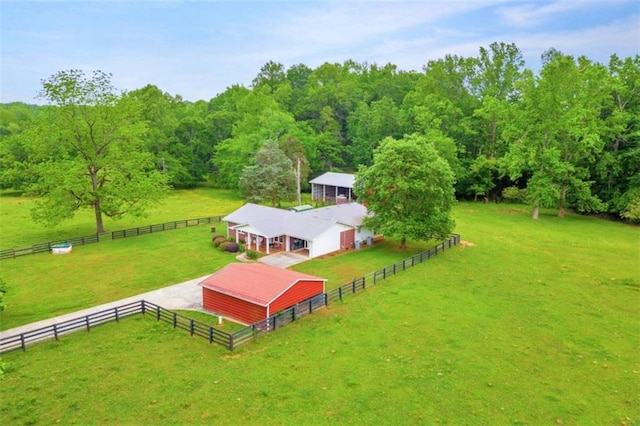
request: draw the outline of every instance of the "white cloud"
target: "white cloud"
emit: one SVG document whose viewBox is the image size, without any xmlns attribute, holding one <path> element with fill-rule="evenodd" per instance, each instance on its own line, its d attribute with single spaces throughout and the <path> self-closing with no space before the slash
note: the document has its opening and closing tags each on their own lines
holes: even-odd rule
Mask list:
<svg viewBox="0 0 640 426">
<path fill-rule="evenodd" d="M 624 57 L 639 53 L 638 14 L 617 12 L 638 11 L 632 2 L 593 2 L 573 1 L 544 3 L 501 0 L 440 2 L 402 1 L 228 2 L 170 2 L 165 4 L 118 1 L 113 7 L 107 2 L 83 3 L 63 3 L 67 8 L 31 3 L 42 19 L 34 23 L 32 14 L 23 13 L 20 21 L 3 9 L 2 101 L 22 100 L 30 102 L 39 89 L 39 80 L 63 69 L 80 68 L 88 72 L 97 68 L 112 73 L 117 87 L 131 91 L 151 83 L 172 94 L 180 94 L 187 100 L 209 99 L 234 84 L 249 84 L 265 62 L 272 60 L 290 66 L 301 62 L 314 69 L 324 62 L 342 62 L 348 59 L 382 65 L 391 62 L 403 70 L 421 70 L 428 60 L 441 58 L 448 54 L 476 57 L 479 47 L 496 42 L 515 43 L 523 51 L 528 67 L 537 69 L 541 52 L 552 46 L 571 55 L 584 55 L 603 62 L 614 52 Z M 589 22 L 569 21 L 567 17 L 584 16 L 584 7 L 603 12 L 589 17 Z M 47 13 L 54 14 L 55 20 L 43 19 Z M 614 9 L 604 9 L 610 3 Z"/>
<path fill-rule="evenodd" d="M 531 27 L 539 25 L 556 16 L 574 10 L 584 8 L 585 4 L 577 1 L 558 1 L 548 4 L 537 2 L 499 8 L 497 11 L 498 15 L 502 17 L 504 24 L 513 27 Z"/>
</svg>

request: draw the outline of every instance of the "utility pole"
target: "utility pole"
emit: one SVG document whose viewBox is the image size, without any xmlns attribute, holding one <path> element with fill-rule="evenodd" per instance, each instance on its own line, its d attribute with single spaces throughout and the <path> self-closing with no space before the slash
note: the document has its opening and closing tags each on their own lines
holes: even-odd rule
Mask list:
<svg viewBox="0 0 640 426">
<path fill-rule="evenodd" d="M 297 157 L 297 170 L 296 174 L 297 182 L 297 189 L 298 205 L 301 205 L 301 161 L 300 157 Z"/>
</svg>

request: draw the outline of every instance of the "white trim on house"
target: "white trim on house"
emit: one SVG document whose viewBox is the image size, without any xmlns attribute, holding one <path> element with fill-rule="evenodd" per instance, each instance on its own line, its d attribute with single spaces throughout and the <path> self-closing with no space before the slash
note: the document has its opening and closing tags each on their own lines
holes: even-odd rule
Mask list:
<svg viewBox="0 0 640 426">
<path fill-rule="evenodd" d="M 259 251 L 261 244 L 266 241 L 264 251 L 269 255 L 271 246 L 279 244 L 278 249 L 289 251 L 296 249 L 291 244 L 292 239 L 301 240 L 304 247 L 308 249 L 311 259 L 341 249 L 340 232 L 354 228 L 357 241 L 366 242 L 368 236 L 373 237 L 373 232 L 362 227 L 362 220 L 367 214 L 367 208 L 357 203 L 350 203 L 315 209 L 297 213 L 286 210 L 252 204 L 248 203 L 222 219 L 227 222 L 232 224 L 229 229 L 235 230 L 236 241 L 240 240 L 243 235 L 247 249 Z"/>
</svg>

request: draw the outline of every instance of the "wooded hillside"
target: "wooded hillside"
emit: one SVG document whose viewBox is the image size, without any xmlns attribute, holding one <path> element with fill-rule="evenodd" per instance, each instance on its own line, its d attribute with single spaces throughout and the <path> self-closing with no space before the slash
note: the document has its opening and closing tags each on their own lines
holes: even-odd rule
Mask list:
<svg viewBox="0 0 640 426">
<path fill-rule="evenodd" d="M 356 171 L 359 165 L 372 165 L 373 151 L 385 137 L 399 138 L 414 133 L 427 136 L 454 172 L 457 198 L 515 199 L 537 207 L 557 207 L 561 215 L 566 208 L 584 212 L 606 212 L 631 221 L 640 221 L 640 56 L 622 58 L 612 55 L 608 64 L 595 63 L 584 57 L 569 57 L 551 48 L 543 56 L 540 72 L 528 70 L 516 45 L 496 43 L 479 49 L 477 57 L 448 56 L 426 64 L 421 72 L 402 72 L 394 64 L 326 63 L 314 69 L 300 63 L 289 68 L 275 62 L 267 62 L 258 72 L 250 87 L 232 85 L 213 99 L 189 102 L 151 85 L 120 95 L 146 125 L 143 148 L 153 157 L 157 170 L 166 176 L 173 187 L 186 188 L 210 179 L 222 188 L 237 188 L 244 168 L 255 164 L 255 155 L 266 141 L 277 141 L 295 165 L 302 156 L 303 176 L 315 176 L 325 171 Z M 43 156 L 28 139 L 28 129 L 39 124 L 60 106 L 35 106 L 17 103 L 0 105 L 0 188 L 29 191 L 39 179 L 35 165 Z M 53 148 L 47 155 L 69 155 Z"/>
</svg>

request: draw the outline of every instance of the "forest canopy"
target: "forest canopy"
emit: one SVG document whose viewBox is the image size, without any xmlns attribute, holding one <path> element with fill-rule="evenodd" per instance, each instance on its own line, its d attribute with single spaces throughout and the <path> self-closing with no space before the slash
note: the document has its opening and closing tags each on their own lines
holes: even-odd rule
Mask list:
<svg viewBox="0 0 640 426">
<path fill-rule="evenodd" d="M 521 52 L 515 44 L 492 43 L 470 58 L 451 55 L 427 62 L 421 71 L 401 71 L 393 64 L 380 65 L 351 61 L 323 64 L 314 69 L 300 63 L 287 68 L 270 60 L 258 71 L 249 88 L 235 84 L 210 100 L 189 102 L 151 85 L 123 94 L 121 102 L 136 106 L 137 124 L 147 129 L 137 135 L 136 149 L 149 157 L 149 162 L 174 188 L 189 188 L 208 180 L 221 187 L 238 189 L 245 168 L 256 163 L 256 156 L 267 140 L 277 142 L 291 160 L 301 161 L 304 175 L 312 177 L 329 170 L 350 172 L 373 165 L 375 151 L 386 138 L 400 140 L 407 135 L 420 135 L 429 140 L 454 174 L 457 199 L 514 200 L 529 204 L 534 215 L 540 207 L 557 208 L 560 215 L 567 209 L 585 213 L 604 212 L 629 221 L 640 221 L 640 56 L 620 58 L 612 54 L 607 64 L 595 63 L 588 58 L 568 56 L 552 48 L 542 55 L 542 67 L 537 73 L 526 67 Z M 0 105 L 0 188 L 31 192 L 37 187 L 33 172 L 40 160 L 29 136 L 31 129 L 62 106 L 38 106 L 16 103 Z M 50 155 L 66 155 L 62 149 Z"/>
</svg>

